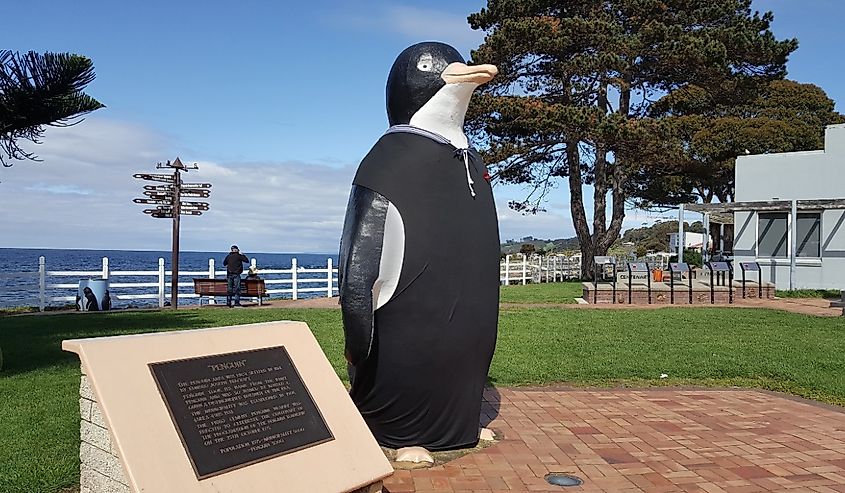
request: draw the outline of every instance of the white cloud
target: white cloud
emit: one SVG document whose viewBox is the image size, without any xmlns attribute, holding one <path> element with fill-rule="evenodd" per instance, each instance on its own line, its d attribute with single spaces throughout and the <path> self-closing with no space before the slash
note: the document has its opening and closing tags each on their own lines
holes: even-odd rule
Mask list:
<svg viewBox="0 0 845 493">
<path fill-rule="evenodd" d="M 518 239 L 528 236 L 532 236 L 537 238 L 550 239 L 567 238 L 575 235 L 571 219 L 567 211 L 552 209 L 532 215 L 526 215 L 508 208 L 508 199 L 498 186 L 494 191 L 497 198 L 497 209 L 500 231 L 500 237 L 503 242 L 509 239 Z"/>
<path fill-rule="evenodd" d="M 214 239 L 217 243 L 208 247 L 220 249 L 220 244 L 236 243 L 245 251 L 293 252 L 333 252 L 337 251 L 351 181 L 354 173 L 352 165 L 341 168 L 295 162 L 275 163 L 247 163 L 228 165 L 201 162 L 197 179 L 213 182 L 210 211 L 191 226 L 192 233 Z"/>
<path fill-rule="evenodd" d="M 169 250 L 171 228 L 169 220 L 150 218 L 141 212 L 146 206 L 132 203 L 132 199 L 141 196 L 143 181 L 132 178 L 133 173 L 154 172 L 155 164 L 175 157 L 172 144 L 163 136 L 132 124 L 90 117 L 86 122 L 73 127 L 48 130 L 42 146 L 32 147 L 44 162 L 16 162 L 13 167 L 0 170 L 0 207 L 5 212 L 0 220 L 0 236 L 5 247 L 22 247 Z M 182 250 L 217 251 L 237 242 L 246 252 L 333 252 L 337 250 L 349 188 L 354 171 L 352 163 L 342 167 L 293 162 L 225 163 L 199 161 L 199 172 L 189 172 L 183 177 L 186 182 L 210 182 L 213 186 L 209 201 L 211 210 L 199 217 L 183 216 L 181 242 Z M 194 162 L 190 156 L 180 156 L 187 163 Z"/>
<path fill-rule="evenodd" d="M 543 211 L 536 214 L 525 214 L 512 210 L 507 206 L 510 201 L 524 201 L 533 188 L 529 185 L 510 185 L 499 183 L 494 186 L 494 194 L 496 199 L 500 228 L 500 236 L 503 241 L 510 239 L 518 239 L 528 236 L 545 239 L 571 238 L 575 236 L 568 200 L 568 188 L 558 180 L 540 204 Z"/>
<path fill-rule="evenodd" d="M 42 183 L 37 183 L 34 185 L 27 188 L 27 190 L 34 191 L 42 191 L 57 194 L 65 194 L 88 195 L 93 192 L 90 190 L 84 190 L 75 186 L 59 185 L 49 185 Z"/>
<path fill-rule="evenodd" d="M 462 11 L 446 11 L 423 8 L 395 3 L 389 3 L 375 11 L 359 12 L 346 11 L 333 18 L 333 23 L 361 30 L 377 30 L 402 35 L 411 42 L 428 41 L 439 41 L 447 43 L 466 53 L 480 45 L 484 37 L 484 32 L 472 30 L 467 21 L 467 13 Z"/>
<path fill-rule="evenodd" d="M 171 225 L 168 220 L 149 218 L 141 210 L 152 207 L 132 203 L 132 198 L 141 197 L 143 181 L 132 178 L 133 173 L 155 172 L 155 163 L 176 157 L 175 146 L 167 137 L 130 123 L 92 117 L 78 126 L 49 130 L 42 145 L 30 149 L 37 151 L 43 162 L 18 162 L 13 167 L 0 169 L 0 238 L 4 247 L 23 247 L 170 250 Z M 185 174 L 184 182 L 212 182 L 209 211 L 198 217 L 187 216 L 182 219 L 182 250 L 219 251 L 236 242 L 245 252 L 313 252 L 332 253 L 337 251 L 350 185 L 357 163 L 335 165 L 294 162 L 224 162 L 198 160 L 199 171 Z M 534 215 L 524 215 L 508 208 L 507 202 L 524 198 L 525 189 L 515 186 L 496 186 L 495 191 L 502 240 L 530 236 L 555 239 L 574 236 L 565 185 L 553 190 L 545 206 L 548 211 Z M 629 211 L 625 227 L 638 227 L 645 219 Z M 184 163 L 196 162 L 190 156 L 182 155 Z"/>
<path fill-rule="evenodd" d="M 416 39 L 436 39 L 460 45 L 474 44 L 473 48 L 480 44 L 483 39 L 483 32 L 471 30 L 467 20 L 467 14 L 441 11 L 396 4 L 392 4 L 386 9 L 385 18 L 387 25 L 397 32 Z"/>
</svg>

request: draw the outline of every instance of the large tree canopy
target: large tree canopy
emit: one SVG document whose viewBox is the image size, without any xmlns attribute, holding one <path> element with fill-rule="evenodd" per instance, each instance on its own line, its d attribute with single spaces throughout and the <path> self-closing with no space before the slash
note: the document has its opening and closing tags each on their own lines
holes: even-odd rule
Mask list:
<svg viewBox="0 0 845 493">
<path fill-rule="evenodd" d="M 619 236 L 626 203 L 638 189 L 628 182 L 642 169 L 681 154 L 684 143 L 674 137 L 677 127 L 652 114 L 652 107 L 660 98 L 685 86 L 716 87 L 738 78 L 772 81 L 784 77 L 787 57 L 797 46 L 796 40 L 777 41 L 769 29 L 772 13 L 761 14 L 750 11 L 751 0 L 489 0 L 486 8 L 468 18 L 472 27 L 486 31 L 485 42 L 471 54 L 474 63 L 493 63 L 501 72 L 475 99 L 468 113 L 468 129 L 500 182 L 533 184 L 535 190 L 524 202 L 512 204 L 517 209 L 535 211 L 557 176 L 566 178 L 570 191 L 570 209 L 583 256 L 582 275 L 590 275 L 593 255 L 603 254 Z M 583 185 L 594 186 L 592 226 L 587 221 Z"/>
<path fill-rule="evenodd" d="M 77 123 L 76 117 L 103 107 L 101 103 L 84 93 L 84 87 L 94 80 L 95 74 L 91 60 L 83 56 L 71 54 L 39 53 L 31 52 L 20 54 L 6 50 L 0 50 L 0 162 L 5 166 L 11 166 L 10 160 L 23 159 L 35 159 L 34 155 L 23 150 L 18 144 L 19 138 L 39 143 L 46 126 L 65 126 Z"/>
<path fill-rule="evenodd" d="M 648 207 L 695 201 L 711 202 L 715 198 L 722 202 L 734 200 L 734 165 L 736 156 L 748 153 L 757 154 L 821 149 L 824 145 L 824 130 L 827 125 L 845 121 L 845 117 L 834 110 L 834 103 L 820 87 L 788 80 L 776 80 L 757 85 L 751 80 L 733 81 L 710 90 L 694 85 L 687 85 L 663 97 L 652 106 L 650 115 L 660 118 L 672 127 L 671 136 L 664 136 L 679 153 L 669 162 L 656 160 L 640 169 L 631 182 L 633 196 L 637 198 L 637 205 Z"/>
</svg>

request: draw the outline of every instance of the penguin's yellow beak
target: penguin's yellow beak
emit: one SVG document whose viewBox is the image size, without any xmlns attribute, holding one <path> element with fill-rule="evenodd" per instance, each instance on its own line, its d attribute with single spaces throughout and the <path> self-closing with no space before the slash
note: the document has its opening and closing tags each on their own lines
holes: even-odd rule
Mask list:
<svg viewBox="0 0 845 493">
<path fill-rule="evenodd" d="M 462 83 L 475 83 L 479 85 L 483 84 L 491 80 L 498 72 L 497 66 L 489 64 L 475 65 L 469 66 L 463 63 L 455 62 L 448 65 L 441 75 L 441 77 L 447 84 Z"/>
</svg>

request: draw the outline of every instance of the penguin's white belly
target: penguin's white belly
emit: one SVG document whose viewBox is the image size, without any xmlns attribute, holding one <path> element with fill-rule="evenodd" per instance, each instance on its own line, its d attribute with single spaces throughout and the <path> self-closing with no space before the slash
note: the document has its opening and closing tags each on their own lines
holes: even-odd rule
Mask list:
<svg viewBox="0 0 845 493">
<path fill-rule="evenodd" d="M 373 287 L 374 310 L 381 308 L 393 297 L 398 284 L 403 262 L 405 242 L 405 232 L 402 218 L 398 210 L 393 204 L 389 203 L 385 220 L 382 250 L 379 269 L 379 275 Z"/>
</svg>

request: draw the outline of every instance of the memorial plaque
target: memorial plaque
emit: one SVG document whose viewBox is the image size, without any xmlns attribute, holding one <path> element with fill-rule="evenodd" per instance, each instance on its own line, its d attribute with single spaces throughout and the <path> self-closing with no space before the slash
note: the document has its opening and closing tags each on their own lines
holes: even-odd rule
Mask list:
<svg viewBox="0 0 845 493">
<path fill-rule="evenodd" d="M 334 439 L 284 346 L 266 348 L 148 364 L 184 446 L 198 480 L 329 441 Z"/>
<path fill-rule="evenodd" d="M 755 262 L 742 262 L 740 263 L 744 271 L 758 271 L 759 267 L 757 263 Z"/>
<path fill-rule="evenodd" d="M 631 272 L 633 273 L 636 272 L 646 272 L 648 271 L 648 267 L 646 263 L 642 263 L 638 262 L 634 263 L 633 262 L 628 264 Z"/>
<path fill-rule="evenodd" d="M 670 263 L 670 270 L 674 272 L 682 272 L 689 271 L 689 268 L 687 263 Z"/>
<path fill-rule="evenodd" d="M 710 262 L 710 265 L 713 271 L 728 271 L 730 270 L 729 266 L 727 262 Z"/>
</svg>

